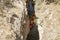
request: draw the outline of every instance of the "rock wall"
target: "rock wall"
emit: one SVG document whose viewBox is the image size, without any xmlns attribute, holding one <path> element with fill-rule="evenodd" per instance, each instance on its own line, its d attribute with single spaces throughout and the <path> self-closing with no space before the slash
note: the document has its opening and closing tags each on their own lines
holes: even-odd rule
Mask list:
<svg viewBox="0 0 60 40">
<path fill-rule="evenodd" d="M 0 40 L 25 40 L 29 31 L 28 25 L 29 25 L 28 17 L 27 14 L 26 5 L 25 1 L 27 0 L 0 0 Z M 27 19 L 26 20 L 26 18 L 27 18 Z M 27 32 L 27 30 L 28 30 L 28 31 Z"/>
<path fill-rule="evenodd" d="M 29 20 L 28 19 L 30 18 L 28 18 L 26 6 L 26 2 L 25 1 L 27 0 L 0 0 L 0 40 L 26 40 L 27 35 L 29 31 L 29 27 L 28 29 L 29 24 Z M 35 0 L 35 13 L 38 18 L 37 21 L 38 28 L 39 34 L 40 39 L 38 40 L 60 40 L 60 0 Z"/>
<path fill-rule="evenodd" d="M 36 0 L 35 11 L 37 17 L 38 17 L 37 21 L 39 33 L 40 39 L 38 40 L 60 40 L 60 0 Z"/>
</svg>

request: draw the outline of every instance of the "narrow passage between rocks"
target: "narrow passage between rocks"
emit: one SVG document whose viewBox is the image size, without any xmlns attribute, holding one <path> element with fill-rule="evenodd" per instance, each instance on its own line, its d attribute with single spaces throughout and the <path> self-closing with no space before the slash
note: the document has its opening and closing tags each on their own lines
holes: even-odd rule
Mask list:
<svg viewBox="0 0 60 40">
<path fill-rule="evenodd" d="M 35 5 L 35 1 L 31 0 L 27 0 L 26 3 L 28 5 L 26 5 L 28 13 L 30 24 L 29 26 L 30 30 L 29 34 L 27 36 L 27 40 L 39 40 L 39 37 L 38 26 L 36 25 L 36 21 L 35 21 L 37 17 L 36 18 L 34 6 Z"/>
</svg>

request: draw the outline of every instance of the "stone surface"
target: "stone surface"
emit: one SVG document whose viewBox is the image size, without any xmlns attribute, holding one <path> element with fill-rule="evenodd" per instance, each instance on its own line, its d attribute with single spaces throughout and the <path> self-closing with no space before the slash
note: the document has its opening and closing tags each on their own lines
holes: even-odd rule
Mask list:
<svg viewBox="0 0 60 40">
<path fill-rule="evenodd" d="M 26 5 L 25 1 L 27 0 L 0 0 L 0 40 L 26 40 L 27 35 L 29 31 L 29 27 L 28 29 L 29 24 L 29 20 L 27 19 L 29 19 L 27 15 Z M 35 6 L 35 13 L 38 18 L 37 21 L 38 28 L 39 34 L 40 39 L 38 40 L 60 40 L 60 0 L 36 0 L 35 3 L 36 3 Z"/>
<path fill-rule="evenodd" d="M 27 13 L 25 0 L 0 0 L 0 40 L 24 40 L 22 39 L 26 40 L 26 39 L 29 29 L 28 27 L 29 23 L 28 19 L 24 19 L 27 18 L 28 18 Z M 26 16 L 26 17 L 25 18 L 25 16 Z M 25 26 L 24 27 L 24 25 L 25 25 Z M 28 31 L 27 32 L 27 30 L 28 30 Z"/>
<path fill-rule="evenodd" d="M 38 23 L 39 36 L 40 36 L 40 40 L 60 40 L 60 6 L 59 3 L 60 3 L 59 0 L 54 0 L 54 1 L 53 0 L 52 1 L 51 0 L 48 0 L 48 4 L 47 4 L 47 0 L 44 0 L 42 1 L 42 0 L 36 0 L 36 5 L 35 5 L 35 13 L 36 13 L 36 15 L 39 18 L 37 19 L 37 23 Z M 52 1 L 53 1 L 53 2 Z"/>
</svg>

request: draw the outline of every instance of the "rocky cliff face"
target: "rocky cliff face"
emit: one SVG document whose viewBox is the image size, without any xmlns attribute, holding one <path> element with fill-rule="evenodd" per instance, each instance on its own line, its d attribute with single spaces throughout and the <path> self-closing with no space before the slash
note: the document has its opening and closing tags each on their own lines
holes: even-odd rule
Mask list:
<svg viewBox="0 0 60 40">
<path fill-rule="evenodd" d="M 26 5 L 26 1 L 25 3 L 26 0 L 0 0 L 0 40 L 26 40 L 27 35 L 29 31 L 28 24 L 29 26 L 29 20 L 27 19 L 29 19 L 27 15 Z M 40 39 L 38 40 L 60 40 L 60 0 L 36 0 L 35 3 L 35 13 L 38 18 L 37 21 L 38 28 L 39 34 Z"/>
<path fill-rule="evenodd" d="M 40 37 L 40 40 L 60 40 L 60 1 L 58 0 L 36 0 L 35 10 L 36 16 L 39 18 L 37 20 L 39 33 Z"/>
<path fill-rule="evenodd" d="M 28 16 L 27 16 L 26 3 L 25 3 L 25 0 L 0 0 L 0 40 L 23 40 L 23 39 L 26 39 L 26 36 L 27 36 L 29 29 L 28 29 L 29 21 L 27 21 L 28 20 Z M 28 22 L 26 23 L 26 21 Z M 26 19 L 27 18 L 27 19 Z M 28 30 L 28 31 L 27 31 Z M 23 34 L 24 34 L 24 35 Z"/>
</svg>

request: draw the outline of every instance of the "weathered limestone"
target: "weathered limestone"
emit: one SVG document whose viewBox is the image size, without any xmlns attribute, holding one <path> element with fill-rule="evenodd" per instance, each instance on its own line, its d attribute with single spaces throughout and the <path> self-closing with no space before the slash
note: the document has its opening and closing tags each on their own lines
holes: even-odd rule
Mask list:
<svg viewBox="0 0 60 40">
<path fill-rule="evenodd" d="M 29 27 L 28 29 L 29 23 L 28 17 L 27 14 L 26 5 L 25 1 L 27 0 L 0 0 L 0 40 L 26 40 L 27 35 L 29 31 Z M 52 1 L 48 0 L 36 0 L 35 11 L 37 18 L 38 16 L 37 22 L 38 28 L 40 39 L 38 40 L 60 40 L 60 0 L 50 0 Z"/>
<path fill-rule="evenodd" d="M 60 40 L 60 9 L 59 0 L 55 0 L 55 1 L 48 4 L 45 3 L 47 3 L 46 0 L 45 1 L 37 0 L 36 0 L 35 11 L 37 18 L 38 16 L 37 22 L 38 20 L 37 24 L 38 22 L 38 28 L 40 35 L 39 33 L 40 37 L 40 40 Z M 56 1 L 57 3 L 55 3 Z M 52 1 L 53 1 L 54 0 L 52 0 Z M 58 1 L 59 2 L 57 2 L 57 1 Z M 40 2 L 41 2 L 41 3 L 40 4 Z"/>
<path fill-rule="evenodd" d="M 24 39 L 25 40 L 28 33 L 29 32 L 29 28 L 28 29 L 29 21 L 28 21 L 28 17 L 27 17 L 26 3 L 25 3 L 25 0 L 0 0 L 0 40 L 23 40 Z M 27 17 L 27 19 L 26 18 Z M 24 25 L 26 25 L 24 26 Z M 25 15 L 25 16 L 24 15 Z M 26 17 L 25 16 L 26 16 Z M 22 24 L 22 25 L 21 25 Z M 24 29 L 24 30 L 23 30 Z M 23 37 L 24 36 L 24 37 Z"/>
</svg>

